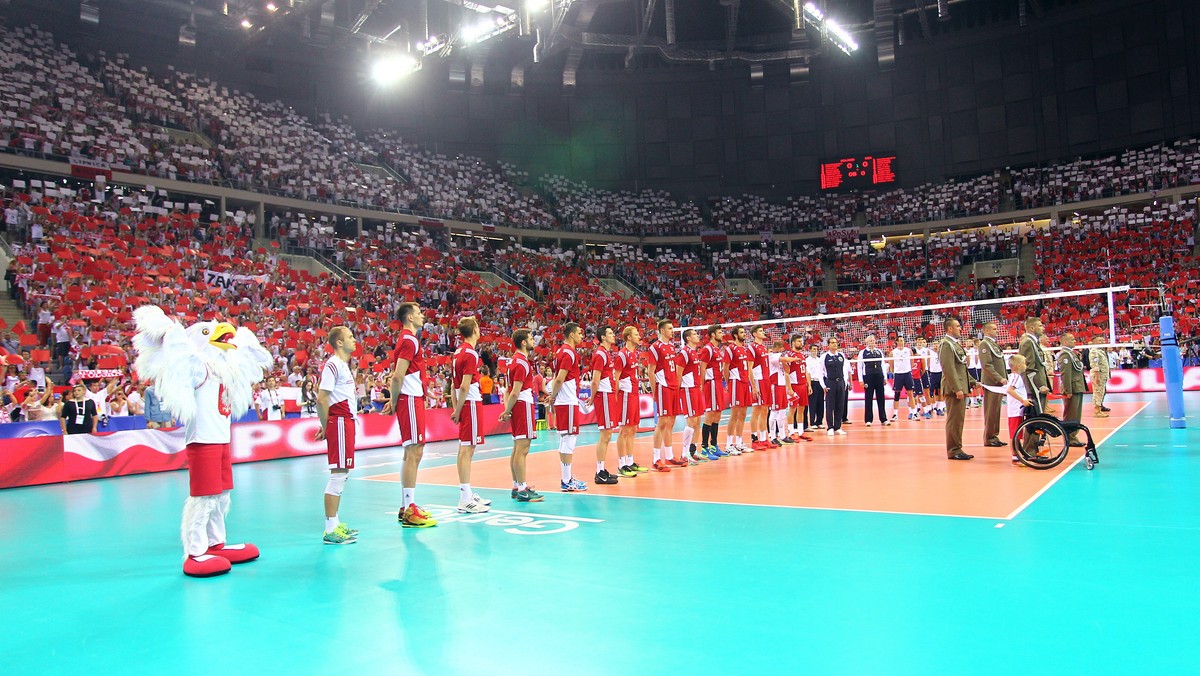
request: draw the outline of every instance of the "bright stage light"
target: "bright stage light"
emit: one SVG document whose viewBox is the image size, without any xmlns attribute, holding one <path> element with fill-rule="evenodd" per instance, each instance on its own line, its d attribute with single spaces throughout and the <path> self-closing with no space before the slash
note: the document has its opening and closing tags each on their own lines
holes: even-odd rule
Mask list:
<svg viewBox="0 0 1200 676">
<path fill-rule="evenodd" d="M 276 12 L 278 8 L 274 2 L 269 2 L 265 7 L 267 11 L 272 12 Z"/>
<path fill-rule="evenodd" d="M 395 83 L 419 68 L 420 62 L 410 55 L 401 54 L 381 58 L 372 66 L 371 77 L 379 86 L 387 86 Z"/>
<path fill-rule="evenodd" d="M 245 29 L 250 29 L 254 24 L 247 18 L 243 18 L 239 24 Z"/>
</svg>

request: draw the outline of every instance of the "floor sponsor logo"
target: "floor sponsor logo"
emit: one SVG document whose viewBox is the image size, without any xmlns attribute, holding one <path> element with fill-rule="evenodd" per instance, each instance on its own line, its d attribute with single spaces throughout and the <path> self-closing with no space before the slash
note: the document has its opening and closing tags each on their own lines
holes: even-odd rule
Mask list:
<svg viewBox="0 0 1200 676">
<path fill-rule="evenodd" d="M 431 504 L 423 506 L 438 523 L 457 522 L 471 524 L 480 524 L 503 528 L 504 532 L 515 535 L 542 535 L 562 533 L 576 529 L 581 524 L 589 523 L 594 524 L 604 522 L 599 519 L 495 510 L 481 514 L 465 514 L 457 512 L 457 507 Z"/>
</svg>

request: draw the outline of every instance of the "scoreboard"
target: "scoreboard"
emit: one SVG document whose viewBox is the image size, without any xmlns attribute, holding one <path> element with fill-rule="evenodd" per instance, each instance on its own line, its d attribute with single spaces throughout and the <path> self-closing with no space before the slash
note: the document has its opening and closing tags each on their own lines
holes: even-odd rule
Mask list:
<svg viewBox="0 0 1200 676">
<path fill-rule="evenodd" d="M 822 190 L 840 190 L 867 189 L 878 186 L 889 186 L 896 183 L 897 179 L 894 170 L 896 156 L 873 156 L 869 155 L 855 158 L 845 158 L 834 161 L 820 163 L 820 181 Z"/>
</svg>

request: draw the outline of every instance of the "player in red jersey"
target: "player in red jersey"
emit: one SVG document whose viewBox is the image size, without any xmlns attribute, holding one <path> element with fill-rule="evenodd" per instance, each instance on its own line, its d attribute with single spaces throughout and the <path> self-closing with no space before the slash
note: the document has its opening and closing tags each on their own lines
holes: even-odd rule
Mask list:
<svg viewBox="0 0 1200 676">
<path fill-rule="evenodd" d="M 480 387 L 480 368 L 482 358 L 475 348 L 479 339 L 479 326 L 475 317 L 465 317 L 458 322 L 457 330 L 463 341 L 453 355 L 451 401 L 453 409 L 450 419 L 459 426 L 459 450 L 457 456 L 457 467 L 460 491 L 458 513 L 484 513 L 490 511 L 490 500 L 485 500 L 473 492 L 470 485 L 471 465 L 476 447 L 484 442 L 482 411 L 482 397 Z"/>
<path fill-rule="evenodd" d="M 812 388 L 807 366 L 807 361 L 803 346 L 804 340 L 803 336 L 796 334 L 790 337 L 791 348 L 785 355 L 784 362 L 790 366 L 789 381 L 789 401 L 791 405 L 788 418 L 791 423 L 791 434 L 786 438 L 793 442 L 814 440 L 806 433 L 807 409 Z"/>
<path fill-rule="evenodd" d="M 752 339 L 748 346 L 753 356 L 753 379 L 757 386 L 757 392 L 753 397 L 753 406 L 750 419 L 752 448 L 757 451 L 775 447 L 768 440 L 768 411 L 772 402 L 773 389 L 769 382 L 768 351 L 766 343 L 766 329 L 761 325 L 757 325 L 751 332 Z"/>
<path fill-rule="evenodd" d="M 672 342 L 673 326 L 670 320 L 664 319 L 657 323 L 657 341 L 652 344 L 650 349 L 652 358 L 650 366 L 655 402 L 658 412 L 658 420 L 653 439 L 653 469 L 660 472 L 669 471 L 671 466 L 684 467 L 688 465 L 687 460 L 674 458 L 672 443 L 673 429 L 678 411 L 678 376 L 675 347 Z"/>
<path fill-rule="evenodd" d="M 618 404 L 620 423 L 617 442 L 619 459 L 619 471 L 622 476 L 632 477 L 649 470 L 637 464 L 634 457 L 634 440 L 640 424 L 640 393 L 638 371 L 638 349 L 641 339 L 639 330 L 633 326 L 627 326 L 622 332 L 624 347 L 616 352 L 616 369 L 618 377 Z"/>
<path fill-rule="evenodd" d="M 783 361 L 788 357 L 783 341 L 774 341 L 768 354 L 767 380 L 764 385 L 772 390 L 771 396 L 767 399 L 771 402 L 768 432 L 769 443 L 775 447 L 782 446 L 782 440 L 787 439 L 787 418 L 790 406 L 790 364 Z"/>
<path fill-rule="evenodd" d="M 582 369 L 576 346 L 582 341 L 582 329 L 576 322 L 568 322 L 563 327 L 564 344 L 556 351 L 555 366 L 555 375 L 547 401 L 554 406 L 555 427 L 559 435 L 559 450 L 562 476 L 560 489 L 565 492 L 587 491 L 587 483 L 572 478 L 572 458 L 579 434 L 578 385 Z"/>
<path fill-rule="evenodd" d="M 316 434 L 316 441 L 326 440 L 328 465 L 331 474 L 324 492 L 325 524 L 323 543 L 333 545 L 354 544 L 358 531 L 339 521 L 338 511 L 341 497 L 348 479 L 348 471 L 354 467 L 355 437 L 355 418 L 357 407 L 354 377 L 348 364 L 356 347 L 356 341 L 350 330 L 344 326 L 334 326 L 326 338 L 334 353 L 322 366 L 316 404 L 320 425 Z"/>
<path fill-rule="evenodd" d="M 425 444 L 425 364 L 423 352 L 417 335 L 424 323 L 424 314 L 416 302 L 401 303 L 396 316 L 403 327 L 393 354 L 394 366 L 389 387 L 390 397 L 382 412 L 386 415 L 395 412 L 398 421 L 404 453 L 402 476 L 403 505 L 397 517 L 404 527 L 421 528 L 436 526 L 438 522 L 415 504 L 415 489 L 419 464 L 422 458 Z"/>
<path fill-rule="evenodd" d="M 512 333 L 512 340 L 515 350 L 508 368 L 510 388 L 505 400 L 505 408 L 498 419 L 502 422 L 511 420 L 511 431 L 513 439 L 513 451 L 510 457 L 510 468 L 513 478 L 512 499 L 522 502 L 542 502 L 544 497 L 527 484 L 526 473 L 527 458 L 531 442 L 536 437 L 537 401 L 536 373 L 528 358 L 533 343 L 529 329 L 518 329 Z"/>
<path fill-rule="evenodd" d="M 684 346 L 680 352 L 678 371 L 680 386 L 678 403 L 680 414 L 686 416 L 686 426 L 682 434 L 682 449 L 684 457 L 693 465 L 710 460 L 705 449 L 698 449 L 693 442 L 700 428 L 700 417 L 704 411 L 702 381 L 698 349 L 700 339 L 699 334 L 695 329 L 688 329 L 683 332 Z"/>
<path fill-rule="evenodd" d="M 726 370 L 722 344 L 725 338 L 724 329 L 718 325 L 712 325 L 707 328 L 708 342 L 698 350 L 701 372 L 704 378 L 703 391 L 705 402 L 705 413 L 702 429 L 702 437 L 701 446 L 708 450 L 710 458 L 718 458 L 728 455 L 718 447 L 718 432 L 721 413 L 725 405 L 724 399 L 725 394 L 722 380 Z"/>
<path fill-rule="evenodd" d="M 595 409 L 599 435 L 596 453 L 597 469 L 595 477 L 595 484 L 610 485 L 618 483 L 617 477 L 609 472 L 605 466 L 608 445 L 614 429 L 618 427 L 620 421 L 612 384 L 612 375 L 616 360 L 614 355 L 615 333 L 611 327 L 605 326 L 597 330 L 598 345 L 593 353 L 591 368 L 591 399 L 583 401 L 583 405 L 590 405 Z"/>
<path fill-rule="evenodd" d="M 726 452 L 736 456 L 754 449 L 744 447 L 744 429 L 746 422 L 746 409 L 752 402 L 758 387 L 752 376 L 753 354 L 746 344 L 747 334 L 745 327 L 738 326 L 731 330 L 732 341 L 726 348 L 726 355 L 729 361 L 728 367 L 731 415 L 727 433 Z"/>
</svg>

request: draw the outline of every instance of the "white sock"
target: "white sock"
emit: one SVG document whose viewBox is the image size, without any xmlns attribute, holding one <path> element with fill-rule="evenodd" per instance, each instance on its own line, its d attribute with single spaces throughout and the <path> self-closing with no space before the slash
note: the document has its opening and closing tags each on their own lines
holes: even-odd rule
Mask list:
<svg viewBox="0 0 1200 676">
<path fill-rule="evenodd" d="M 572 480 L 572 473 L 571 469 L 572 465 L 568 463 L 565 463 L 561 465 L 562 482 L 566 483 Z"/>
<path fill-rule="evenodd" d="M 527 490 L 528 486 L 526 482 L 521 482 L 516 485 L 517 489 L 520 491 Z"/>
<path fill-rule="evenodd" d="M 662 455 L 662 451 L 658 448 L 653 448 L 653 459 L 655 463 L 660 462 Z"/>
<path fill-rule="evenodd" d="M 473 497 L 472 491 L 469 483 L 460 483 L 459 486 L 460 496 L 459 500 L 460 504 L 466 504 L 472 501 Z"/>
<path fill-rule="evenodd" d="M 598 473 L 605 470 L 605 462 L 603 461 L 599 461 L 596 463 L 597 467 L 597 473 Z"/>
<path fill-rule="evenodd" d="M 339 523 L 339 519 L 337 515 L 325 518 L 325 532 L 327 533 L 331 532 L 335 530 Z"/>
<path fill-rule="evenodd" d="M 682 443 L 681 448 L 685 454 L 690 451 L 690 447 L 694 438 L 694 430 L 690 427 L 685 427 L 682 434 Z"/>
<path fill-rule="evenodd" d="M 664 456 L 668 460 L 673 460 L 674 458 L 673 451 L 672 447 L 668 446 L 663 449 Z"/>
<path fill-rule="evenodd" d="M 415 488 L 402 488 L 403 495 L 403 499 L 404 507 L 407 508 L 407 506 L 415 503 Z"/>
</svg>

